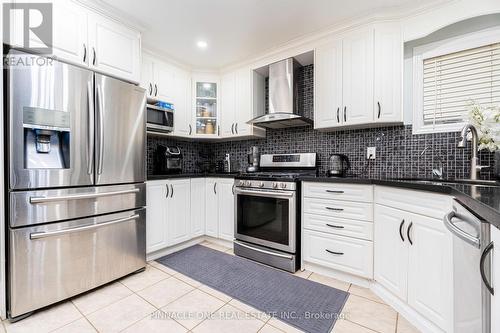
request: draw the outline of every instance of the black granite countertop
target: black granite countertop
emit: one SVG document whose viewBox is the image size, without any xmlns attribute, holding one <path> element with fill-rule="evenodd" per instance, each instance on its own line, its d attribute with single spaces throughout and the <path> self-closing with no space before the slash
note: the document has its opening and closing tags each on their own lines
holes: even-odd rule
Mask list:
<svg viewBox="0 0 500 333">
<path fill-rule="evenodd" d="M 236 177 L 239 173 L 178 173 L 180 174 L 176 174 L 154 175 L 147 175 L 147 181 L 156 180 L 174 179 L 179 178 L 203 178 L 207 177 L 220 178 L 232 178 Z"/>
<path fill-rule="evenodd" d="M 470 210 L 483 219 L 500 229 L 500 183 L 487 184 L 448 183 L 444 181 L 432 180 L 422 181 L 397 179 L 351 177 L 342 178 L 322 177 L 301 177 L 300 181 L 317 182 L 348 183 L 361 184 L 368 184 L 397 187 L 433 192 L 451 195 Z"/>
</svg>

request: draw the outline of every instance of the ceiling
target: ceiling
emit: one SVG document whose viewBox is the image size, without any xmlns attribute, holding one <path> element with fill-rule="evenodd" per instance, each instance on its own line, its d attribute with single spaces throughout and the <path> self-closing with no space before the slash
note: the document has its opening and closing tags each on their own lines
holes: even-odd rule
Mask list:
<svg viewBox="0 0 500 333">
<path fill-rule="evenodd" d="M 217 69 L 239 62 L 283 44 L 291 40 L 331 26 L 341 21 L 390 8 L 405 6 L 420 7 L 437 1 L 434 0 L 265 0 L 101 0 L 105 3 L 118 9 L 137 21 L 147 29 L 143 33 L 143 45 L 147 48 L 159 52 L 193 68 L 202 69 Z M 208 48 L 201 50 L 195 45 L 200 39 L 208 42 Z"/>
</svg>

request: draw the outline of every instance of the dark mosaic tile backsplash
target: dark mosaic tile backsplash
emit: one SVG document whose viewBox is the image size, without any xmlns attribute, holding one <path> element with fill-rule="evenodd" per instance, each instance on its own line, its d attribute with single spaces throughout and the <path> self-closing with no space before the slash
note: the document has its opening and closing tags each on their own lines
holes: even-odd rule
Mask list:
<svg viewBox="0 0 500 333">
<path fill-rule="evenodd" d="M 466 149 L 456 148 L 459 137 L 458 132 L 432 134 L 412 135 L 411 125 L 401 126 L 367 129 L 349 130 L 326 133 L 314 131 L 311 126 L 288 129 L 267 130 L 267 135 L 265 139 L 211 143 L 192 142 L 158 137 L 148 137 L 148 173 L 152 173 L 153 152 L 158 143 L 180 146 L 184 156 L 184 172 L 199 172 L 206 168 L 214 168 L 217 161 L 222 160 L 227 152 L 240 163 L 242 169 L 247 167 L 247 154 L 252 146 L 258 146 L 261 153 L 289 153 L 316 152 L 318 156 L 319 173 L 325 175 L 328 169 L 328 158 L 333 153 L 342 153 L 348 156 L 351 166 L 349 174 L 370 177 L 430 177 L 432 168 L 437 168 L 443 162 L 445 178 L 467 178 L 469 174 L 469 164 L 471 152 L 470 143 Z M 298 74 L 298 107 L 301 114 L 313 118 L 313 65 L 302 67 Z M 479 152 L 480 165 L 493 165 L 493 153 Z M 374 145 L 377 149 L 375 160 L 366 160 L 366 149 Z M 481 179 L 493 179 L 492 168 L 481 171 Z M 427 147 L 431 147 L 422 156 L 421 152 Z"/>
</svg>

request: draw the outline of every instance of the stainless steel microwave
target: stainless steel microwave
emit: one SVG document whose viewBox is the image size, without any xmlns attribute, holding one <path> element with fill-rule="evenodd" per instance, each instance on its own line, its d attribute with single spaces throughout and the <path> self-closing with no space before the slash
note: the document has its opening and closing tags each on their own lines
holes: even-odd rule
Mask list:
<svg viewBox="0 0 500 333">
<path fill-rule="evenodd" d="M 165 108 L 155 105 L 147 104 L 147 130 L 151 132 L 166 133 L 173 131 L 174 127 L 174 113 L 173 109 Z"/>
</svg>

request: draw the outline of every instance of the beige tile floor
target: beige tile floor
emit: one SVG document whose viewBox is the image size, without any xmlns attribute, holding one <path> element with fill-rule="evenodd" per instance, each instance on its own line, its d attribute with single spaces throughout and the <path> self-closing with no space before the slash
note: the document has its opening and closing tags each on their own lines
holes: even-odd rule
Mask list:
<svg viewBox="0 0 500 333">
<path fill-rule="evenodd" d="M 132 275 L 66 302 L 50 307 L 16 323 L 3 322 L 0 328 L 0 333 L 31 333 L 58 332 L 56 333 L 125 332 L 130 333 L 155 332 L 182 333 L 186 332 L 203 333 L 215 332 L 266 333 L 300 332 L 300 331 L 241 302 L 153 261 L 149 263 L 144 272 Z M 343 311 L 343 319 L 339 319 L 334 328 L 333 333 L 414 333 L 418 331 L 399 314 L 370 291 L 366 289 L 314 273 L 303 271 L 294 275 L 351 292 Z M 202 245 L 231 254 L 232 250 L 217 244 L 205 242 Z"/>
</svg>

